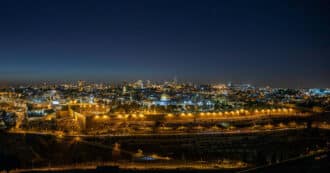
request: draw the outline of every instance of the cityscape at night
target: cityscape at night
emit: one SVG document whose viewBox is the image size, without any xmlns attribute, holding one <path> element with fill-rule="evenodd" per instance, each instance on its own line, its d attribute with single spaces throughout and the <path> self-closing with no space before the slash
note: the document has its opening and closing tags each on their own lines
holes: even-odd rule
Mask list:
<svg viewBox="0 0 330 173">
<path fill-rule="evenodd" d="M 137 1 L 129 0 L 117 1 L 93 0 L 2 0 L 0 6 L 0 172 L 8 173 L 59 172 L 92 173 L 96 172 L 127 173 L 138 172 L 142 173 L 207 172 L 241 173 L 270 172 L 298 172 L 305 173 L 328 172 L 330 168 L 330 43 L 330 2 L 321 0 L 309 1 L 261 1 L 173 0 L 163 1 L 141 0 Z"/>
</svg>

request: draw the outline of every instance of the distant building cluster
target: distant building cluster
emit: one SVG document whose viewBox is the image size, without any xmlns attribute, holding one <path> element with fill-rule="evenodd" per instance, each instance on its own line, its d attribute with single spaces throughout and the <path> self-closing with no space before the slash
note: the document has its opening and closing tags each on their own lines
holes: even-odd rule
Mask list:
<svg viewBox="0 0 330 173">
<path fill-rule="evenodd" d="M 236 84 L 232 83 L 224 84 L 214 84 L 198 85 L 190 83 L 180 83 L 176 80 L 159 83 L 139 80 L 134 82 L 125 82 L 116 85 L 105 83 L 92 83 L 84 81 L 80 81 L 71 83 L 53 84 L 49 84 L 45 83 L 37 85 L 20 86 L 9 88 L 3 88 L 0 93 L 0 128 L 4 129 L 9 128 L 22 128 L 37 129 L 41 127 L 44 129 L 79 130 L 85 129 L 89 126 L 92 128 L 95 119 L 103 119 L 106 123 L 106 120 L 112 118 L 119 119 L 127 117 L 139 118 L 143 118 L 147 115 L 159 115 L 200 114 L 216 112 L 222 113 L 241 110 L 246 114 L 255 110 L 294 108 L 304 112 L 320 112 L 330 110 L 330 89 L 320 89 L 316 88 L 310 89 L 296 89 L 261 87 L 256 87 L 249 84 Z"/>
</svg>

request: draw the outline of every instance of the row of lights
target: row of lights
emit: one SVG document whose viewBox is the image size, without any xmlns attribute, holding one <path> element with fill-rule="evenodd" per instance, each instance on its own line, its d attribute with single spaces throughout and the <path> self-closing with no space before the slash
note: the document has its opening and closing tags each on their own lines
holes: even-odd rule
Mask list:
<svg viewBox="0 0 330 173">
<path fill-rule="evenodd" d="M 100 108 L 105 108 L 105 106 L 103 103 L 102 105 L 96 104 L 84 103 L 80 103 L 80 105 L 84 108 L 92 108 L 94 106 L 97 108 L 102 107 Z M 79 103 L 75 100 L 71 100 L 70 102 L 69 100 L 69 104 L 75 104 Z"/>
<path fill-rule="evenodd" d="M 84 108 L 89 107 L 87 108 L 92 108 L 93 105 L 91 104 L 86 104 L 88 105 L 84 104 L 81 106 Z M 97 104 L 94 106 L 97 108 L 102 107 L 100 108 L 105 108 L 105 105 L 101 105 L 101 106 Z"/>
<path fill-rule="evenodd" d="M 120 115 L 122 114 L 117 115 L 118 120 L 119 119 L 124 119 L 122 118 L 126 119 L 130 117 L 135 119 L 139 118 L 143 119 L 145 117 L 144 114 L 139 113 L 141 114 L 135 114 L 136 113 L 129 115 L 130 114 Z"/>
<path fill-rule="evenodd" d="M 218 116 L 227 115 L 238 115 L 243 114 L 247 115 L 251 113 L 247 110 L 241 109 L 239 110 L 234 111 L 216 112 L 203 112 L 199 113 L 199 116 L 215 116 L 220 115 Z M 286 113 L 293 112 L 293 109 L 291 108 L 288 109 L 284 108 L 280 108 L 278 109 L 264 109 L 260 110 L 256 109 L 254 112 L 255 114 L 264 113 Z M 191 113 L 182 113 L 181 112 L 180 117 L 193 117 L 193 114 Z M 169 119 L 170 118 L 175 116 L 171 113 L 170 113 L 166 115 Z"/>
<path fill-rule="evenodd" d="M 221 127 L 217 127 L 219 126 L 215 125 L 211 127 L 206 127 L 200 125 L 192 127 L 194 129 L 218 129 L 222 128 L 233 129 L 237 128 L 235 126 Z M 179 130 L 183 130 L 189 128 L 189 127 L 181 125 L 182 126 L 176 127 L 178 128 L 173 128 L 164 126 L 159 129 L 168 130 L 175 129 Z M 287 125 L 283 123 L 281 123 L 277 124 L 277 127 L 284 128 L 286 128 L 288 126 L 297 126 L 297 123 L 295 122 L 289 122 Z M 263 127 L 267 129 L 271 129 L 276 127 L 276 125 L 270 124 L 266 124 L 262 126 L 259 127 Z M 258 127 L 256 126 L 250 126 L 253 127 Z"/>
<path fill-rule="evenodd" d="M 216 112 L 203 112 L 199 113 L 199 116 L 215 116 L 220 115 L 218 116 L 227 115 L 238 115 L 243 114 L 247 115 L 251 113 L 247 110 L 241 109 L 239 110 L 234 111 Z M 259 109 L 254 110 L 255 115 L 256 114 L 263 113 L 282 113 L 282 112 L 286 113 L 293 112 L 293 109 L 291 108 L 287 109 L 285 108 L 281 108 L 277 109 L 267 109 L 257 110 Z M 135 114 L 126 114 L 122 115 L 122 114 L 117 115 L 116 119 L 126 119 L 130 117 L 134 119 L 141 119 L 145 118 L 145 115 L 140 113 L 141 114 L 137 114 L 133 113 Z M 95 118 L 93 119 L 109 119 L 109 116 L 105 115 L 101 116 L 97 115 L 93 117 Z M 191 113 L 182 113 L 181 112 L 180 117 L 192 117 L 195 116 Z M 166 115 L 169 119 L 170 118 L 174 117 L 174 114 L 170 113 Z"/>
<path fill-rule="evenodd" d="M 279 113 L 281 113 L 285 112 L 283 113 L 293 112 L 293 109 L 292 108 L 286 109 L 288 108 L 279 108 L 277 109 L 264 109 L 260 110 L 256 109 L 255 112 L 256 113 L 277 113 L 275 112 Z"/>
<path fill-rule="evenodd" d="M 98 115 L 94 116 L 95 121 L 96 120 L 103 119 L 104 120 L 109 119 L 109 116 L 105 115 L 99 116 L 101 115 Z"/>
<path fill-rule="evenodd" d="M 144 114 L 134 114 L 128 115 L 130 114 L 126 114 L 124 115 L 120 114 L 115 118 L 120 119 L 126 119 L 130 117 L 136 119 L 141 118 L 139 119 L 143 119 L 145 117 Z M 97 120 L 101 120 L 101 119 L 105 120 L 110 118 L 109 116 L 105 115 L 99 116 L 101 115 L 98 115 L 94 116 L 94 119 Z"/>
</svg>

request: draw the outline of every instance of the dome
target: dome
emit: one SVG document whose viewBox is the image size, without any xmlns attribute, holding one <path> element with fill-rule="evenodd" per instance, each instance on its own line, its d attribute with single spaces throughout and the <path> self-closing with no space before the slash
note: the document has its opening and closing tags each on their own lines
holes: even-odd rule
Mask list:
<svg viewBox="0 0 330 173">
<path fill-rule="evenodd" d="M 161 96 L 160 100 L 163 101 L 169 101 L 170 99 L 169 95 L 168 95 L 164 93 L 161 95 Z"/>
</svg>

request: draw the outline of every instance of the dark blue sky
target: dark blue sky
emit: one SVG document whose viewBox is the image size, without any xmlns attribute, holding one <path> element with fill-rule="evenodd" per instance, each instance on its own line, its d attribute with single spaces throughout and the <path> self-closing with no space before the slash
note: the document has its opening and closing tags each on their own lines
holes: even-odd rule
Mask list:
<svg viewBox="0 0 330 173">
<path fill-rule="evenodd" d="M 237 1 L 187 0 L 133 1 L 59 0 L 22 1 L 12 0 L 0 0 L 0 81 L 5 82 L 52 80 L 93 80 L 116 81 L 141 79 L 162 80 L 168 80 L 176 76 L 181 80 L 203 83 L 208 82 L 234 82 L 285 87 L 330 87 L 330 5 L 328 0 L 321 0 L 306 1 L 298 0 L 294 1 L 268 0 L 253 1 L 247 0 Z"/>
</svg>

